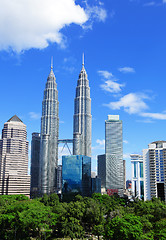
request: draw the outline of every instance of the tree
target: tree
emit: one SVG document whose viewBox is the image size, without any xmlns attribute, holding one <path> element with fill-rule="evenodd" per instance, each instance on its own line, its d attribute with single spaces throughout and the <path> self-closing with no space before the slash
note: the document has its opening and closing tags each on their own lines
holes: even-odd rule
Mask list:
<svg viewBox="0 0 166 240">
<path fill-rule="evenodd" d="M 106 224 L 105 225 L 104 239 L 115 240 L 142 240 L 143 230 L 143 228 L 140 217 L 135 216 L 131 214 L 128 214 L 121 218 L 118 216 L 117 216 L 111 220 L 109 219 L 108 219 Z"/>
<path fill-rule="evenodd" d="M 162 220 L 156 222 L 154 228 L 154 233 L 155 231 L 154 238 L 156 240 L 165 240 L 166 238 L 166 219 L 162 219 Z"/>
<path fill-rule="evenodd" d="M 50 232 L 50 234 L 54 228 L 55 230 L 55 228 L 57 221 L 58 215 L 52 212 L 50 207 L 46 206 L 42 203 L 36 200 L 31 200 L 33 201 L 27 200 L 29 201 L 20 201 L 16 202 L 11 205 L 7 205 L 6 209 L 4 210 L 0 216 L 0 239 L 21 239 L 19 240 L 26 239 L 30 239 L 30 237 L 40 237 L 46 232 Z"/>
</svg>

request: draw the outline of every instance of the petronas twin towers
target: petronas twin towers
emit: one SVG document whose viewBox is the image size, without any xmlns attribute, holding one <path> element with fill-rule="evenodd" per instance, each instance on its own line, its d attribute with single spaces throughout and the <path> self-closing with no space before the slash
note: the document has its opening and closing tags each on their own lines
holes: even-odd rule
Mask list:
<svg viewBox="0 0 166 240">
<path fill-rule="evenodd" d="M 91 123 L 92 119 L 91 110 L 91 106 L 90 89 L 86 71 L 84 67 L 84 58 L 83 60 L 82 66 L 81 73 L 80 71 L 78 82 L 77 80 L 76 95 L 74 105 L 74 114 L 73 135 L 73 154 L 76 155 L 80 155 L 91 156 Z"/>
<path fill-rule="evenodd" d="M 39 171 L 39 190 L 41 194 L 49 194 L 56 191 L 57 168 L 58 164 L 58 148 L 59 126 L 59 109 L 58 94 L 56 80 L 55 76 L 53 72 L 53 68 L 51 65 L 51 71 L 47 79 L 46 86 L 44 92 L 44 96 L 42 104 L 41 130 L 40 152 Z M 86 71 L 84 67 L 84 55 L 83 57 L 82 68 L 77 82 L 75 102 L 74 103 L 74 113 L 73 136 L 73 155 L 80 155 L 91 156 L 91 123 L 92 119 L 91 112 L 91 106 L 90 89 Z"/>
</svg>

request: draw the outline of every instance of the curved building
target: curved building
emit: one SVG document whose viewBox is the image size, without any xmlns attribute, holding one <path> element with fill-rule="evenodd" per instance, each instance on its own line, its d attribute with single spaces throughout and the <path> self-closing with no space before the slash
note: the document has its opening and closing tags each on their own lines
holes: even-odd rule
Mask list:
<svg viewBox="0 0 166 240">
<path fill-rule="evenodd" d="M 82 67 L 77 83 L 76 91 L 76 95 L 74 103 L 74 111 L 73 142 L 73 155 L 82 155 L 91 157 L 91 124 L 92 120 L 91 109 L 91 102 L 90 93 L 89 80 L 88 80 L 86 71 L 84 65 L 84 54 L 83 57 Z"/>
<path fill-rule="evenodd" d="M 57 177 L 58 155 L 58 147 L 59 125 L 59 109 L 58 94 L 56 80 L 53 70 L 53 68 L 51 65 L 51 71 L 47 79 L 46 85 L 45 87 L 43 100 L 42 105 L 41 129 L 41 135 L 40 152 L 39 175 L 39 192 L 42 194 L 47 193 L 45 194 L 49 194 L 56 191 L 57 186 Z"/>
</svg>

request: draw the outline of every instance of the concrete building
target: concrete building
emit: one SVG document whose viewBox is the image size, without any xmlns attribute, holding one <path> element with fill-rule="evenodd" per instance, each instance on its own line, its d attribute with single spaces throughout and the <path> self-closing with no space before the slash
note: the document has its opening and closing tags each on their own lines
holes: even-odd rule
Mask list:
<svg viewBox="0 0 166 240">
<path fill-rule="evenodd" d="M 32 133 L 31 150 L 31 192 L 31 197 L 36 196 L 38 195 L 38 191 L 39 177 L 39 164 L 40 148 L 40 133 L 35 133 L 37 132 L 33 133 Z"/>
<path fill-rule="evenodd" d="M 51 65 L 51 71 L 47 79 L 46 86 L 44 92 L 44 96 L 42 104 L 41 130 L 40 154 L 39 171 L 39 190 L 41 195 L 45 194 L 43 193 L 49 194 L 57 191 L 57 178 L 58 156 L 58 147 L 59 125 L 59 109 L 58 94 L 56 80 L 55 76 L 53 72 L 53 68 Z"/>
<path fill-rule="evenodd" d="M 72 155 L 68 156 L 62 156 L 62 190 L 63 194 L 80 194 L 84 196 L 91 196 L 91 158 L 87 156 L 79 155 Z"/>
<path fill-rule="evenodd" d="M 166 141 L 155 141 L 148 145 L 148 149 L 144 149 L 143 152 L 144 171 L 145 181 L 145 200 L 149 200 L 155 197 L 159 198 L 166 201 Z"/>
<path fill-rule="evenodd" d="M 130 157 L 131 157 L 132 173 L 132 190 L 133 196 L 138 197 L 140 199 L 144 199 L 144 181 L 143 164 L 143 156 L 138 154 L 131 154 Z"/>
<path fill-rule="evenodd" d="M 122 122 L 123 121 L 119 120 L 119 115 L 108 115 L 108 120 L 105 121 L 105 154 L 103 155 L 99 155 L 98 158 L 98 177 L 101 178 L 101 187 L 106 190 L 107 194 L 112 195 L 110 194 L 117 193 L 121 196 L 123 195 L 124 188 L 123 169 L 123 145 L 122 126 Z"/>
<path fill-rule="evenodd" d="M 92 119 L 91 112 L 91 106 L 90 89 L 86 71 L 84 67 L 84 57 L 83 55 L 83 60 L 81 72 L 80 71 L 78 82 L 77 80 L 76 95 L 74 103 L 74 114 L 73 135 L 73 155 L 82 155 L 91 157 L 91 124 Z"/>
<path fill-rule="evenodd" d="M 30 197 L 30 177 L 28 174 L 28 143 L 27 138 L 26 125 L 15 115 L 6 122 L 2 131 L 2 138 L 0 141 L 0 194 L 10 195 L 17 194 L 23 194 Z"/>
</svg>

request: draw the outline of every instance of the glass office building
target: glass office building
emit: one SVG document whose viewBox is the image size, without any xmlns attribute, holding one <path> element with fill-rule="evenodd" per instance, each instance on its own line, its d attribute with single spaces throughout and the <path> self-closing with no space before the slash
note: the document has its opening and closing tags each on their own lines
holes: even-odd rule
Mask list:
<svg viewBox="0 0 166 240">
<path fill-rule="evenodd" d="M 80 194 L 84 196 L 90 196 L 91 194 L 91 158 L 87 156 L 79 155 L 71 155 L 69 156 L 62 156 L 62 193 L 67 194 L 72 193 L 76 193 Z"/>
</svg>

